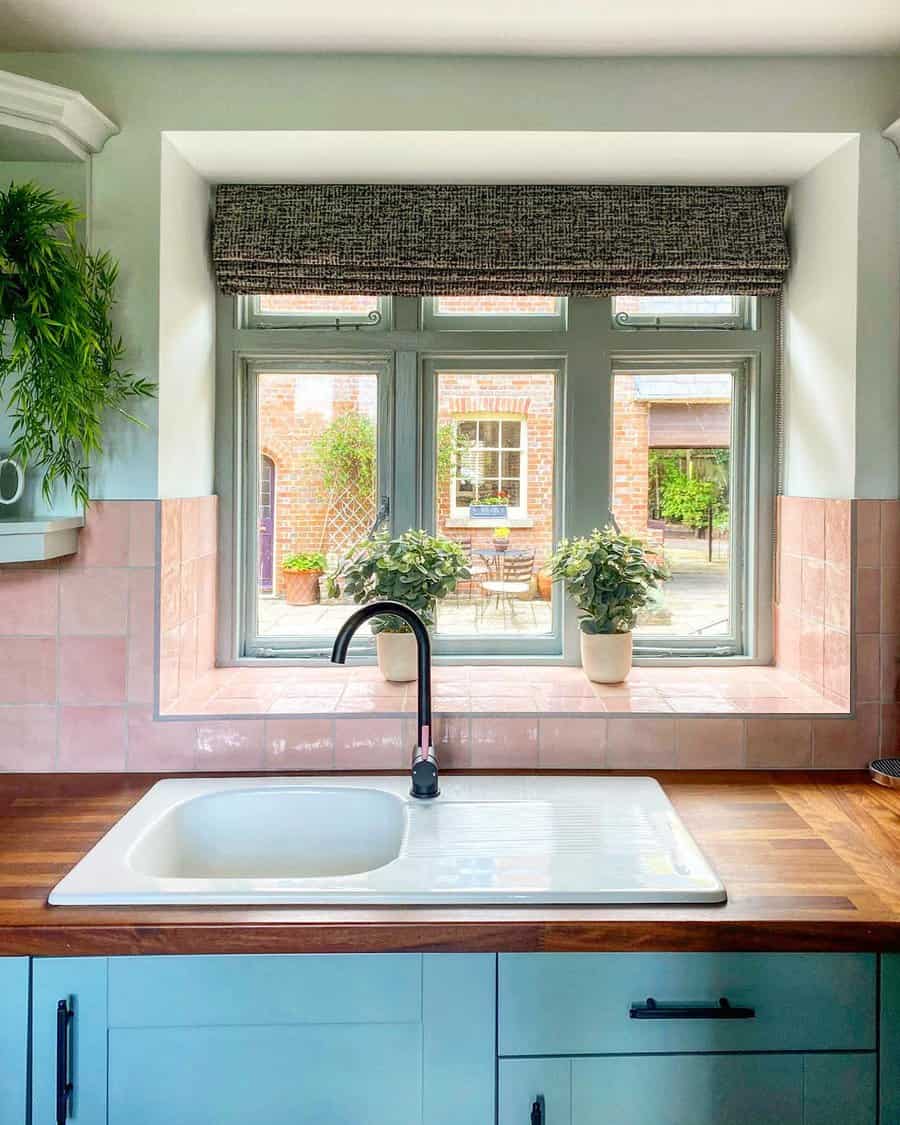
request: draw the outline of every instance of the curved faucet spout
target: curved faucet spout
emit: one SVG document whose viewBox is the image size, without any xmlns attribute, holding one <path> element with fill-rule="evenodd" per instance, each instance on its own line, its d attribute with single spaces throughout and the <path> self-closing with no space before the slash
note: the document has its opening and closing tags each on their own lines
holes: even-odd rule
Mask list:
<svg viewBox="0 0 900 1125">
<path fill-rule="evenodd" d="M 342 625 L 334 641 L 331 658 L 333 663 L 345 664 L 350 640 L 361 625 L 373 617 L 389 615 L 401 618 L 409 625 L 416 639 L 417 649 L 417 742 L 413 757 L 411 770 L 412 778 L 411 795 L 420 798 L 433 798 L 439 794 L 439 771 L 432 740 L 431 643 L 426 626 L 418 614 L 403 603 L 385 600 L 370 603 L 355 611 Z"/>
</svg>

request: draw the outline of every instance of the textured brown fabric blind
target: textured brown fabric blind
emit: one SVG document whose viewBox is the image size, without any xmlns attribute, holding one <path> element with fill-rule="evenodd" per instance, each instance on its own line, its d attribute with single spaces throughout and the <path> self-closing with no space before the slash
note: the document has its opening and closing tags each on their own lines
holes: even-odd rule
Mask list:
<svg viewBox="0 0 900 1125">
<path fill-rule="evenodd" d="M 786 187 L 562 185 L 291 185 L 220 185 L 217 189 L 212 251 L 218 284 L 223 293 L 357 293 L 413 296 L 430 295 L 503 294 L 595 295 L 688 293 L 771 294 L 780 290 L 789 262 L 784 223 Z"/>
</svg>

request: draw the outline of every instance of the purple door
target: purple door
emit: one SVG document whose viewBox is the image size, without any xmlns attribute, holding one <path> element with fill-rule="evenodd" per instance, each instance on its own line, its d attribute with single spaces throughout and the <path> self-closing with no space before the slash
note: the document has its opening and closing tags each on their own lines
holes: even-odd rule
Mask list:
<svg viewBox="0 0 900 1125">
<path fill-rule="evenodd" d="M 260 593 L 271 594 L 273 589 L 274 504 L 275 492 L 275 467 L 273 461 L 263 454 L 260 458 L 259 481 L 258 526 L 258 558 L 259 562 L 258 583 Z"/>
</svg>

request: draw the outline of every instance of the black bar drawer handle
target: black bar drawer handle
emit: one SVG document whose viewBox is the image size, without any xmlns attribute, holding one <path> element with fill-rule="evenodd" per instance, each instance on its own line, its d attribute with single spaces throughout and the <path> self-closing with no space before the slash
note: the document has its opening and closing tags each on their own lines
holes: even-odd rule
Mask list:
<svg viewBox="0 0 900 1125">
<path fill-rule="evenodd" d="M 545 1125 L 545 1113 L 544 1115 L 545 1104 L 543 1095 L 538 1095 L 532 1105 L 530 1116 L 530 1125 Z"/>
<path fill-rule="evenodd" d="M 642 1004 L 632 1004 L 629 1015 L 631 1019 L 646 1020 L 683 1020 L 690 1019 L 723 1020 L 739 1020 L 755 1018 L 755 1008 L 740 1006 L 732 1006 L 726 998 L 720 998 L 717 1004 L 710 1005 L 682 1003 L 661 1003 L 650 997 Z"/>
<path fill-rule="evenodd" d="M 69 1106 L 73 1088 L 69 1073 L 69 1052 L 70 1026 L 74 1013 L 67 1000 L 60 1000 L 57 1005 L 56 1028 L 56 1125 L 65 1125 L 69 1115 Z"/>
</svg>

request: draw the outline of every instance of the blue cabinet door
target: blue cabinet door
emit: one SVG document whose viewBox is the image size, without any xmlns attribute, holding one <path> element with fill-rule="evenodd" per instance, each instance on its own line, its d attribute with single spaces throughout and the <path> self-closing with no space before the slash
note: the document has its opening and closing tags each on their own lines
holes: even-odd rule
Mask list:
<svg viewBox="0 0 900 1125">
<path fill-rule="evenodd" d="M 384 1125 L 454 1125 L 461 1121 L 493 1121 L 494 1109 L 495 1021 L 494 958 L 487 955 L 403 955 L 146 957 L 111 958 L 97 963 L 59 960 L 35 962 L 43 1012 L 51 1013 L 59 997 L 69 1001 L 72 1011 L 72 1120 L 109 1125 L 185 1125 L 320 1122 L 324 1125 L 358 1125 L 369 1120 Z M 55 1076 L 47 1064 L 35 1069 L 35 1125 L 51 1122 Z M 44 1020 L 35 1023 L 35 1058 L 52 1059 L 50 1028 Z M 94 972 L 90 998 L 86 993 L 88 972 Z"/>
<path fill-rule="evenodd" d="M 26 1104 L 28 1045 L 29 964 L 28 958 L 0 958 L 0 1122 L 24 1122 L 26 1118 Z"/>
<path fill-rule="evenodd" d="M 499 1125 L 603 1125 L 809 1125 L 876 1125 L 875 1055 L 868 1054 L 630 1056 L 560 1059 L 503 1059 L 500 1064 Z M 536 1102 L 542 1109 L 533 1117 Z"/>
</svg>

